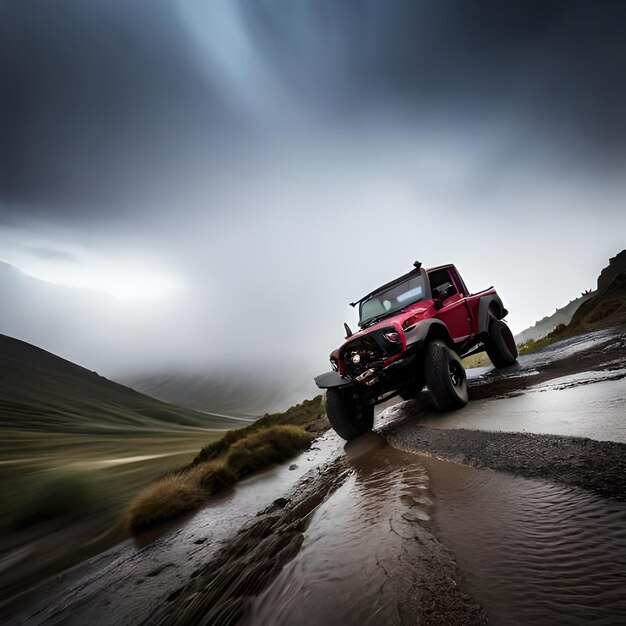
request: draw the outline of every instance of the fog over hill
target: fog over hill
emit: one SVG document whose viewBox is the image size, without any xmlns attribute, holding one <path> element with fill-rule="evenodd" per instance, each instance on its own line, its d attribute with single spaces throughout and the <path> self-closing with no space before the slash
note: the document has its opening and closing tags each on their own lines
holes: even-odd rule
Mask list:
<svg viewBox="0 0 626 626">
<path fill-rule="evenodd" d="M 173 432 L 235 427 L 242 424 L 238 421 L 205 414 L 161 402 L 110 380 L 37 347 L 4 335 L 0 335 L 0 427 L 7 430 L 84 434 L 107 434 Z"/>
<path fill-rule="evenodd" d="M 124 383 L 142 392 L 165 401 L 200 410 L 238 416 L 257 416 L 270 412 L 278 412 L 321 393 L 304 367 L 294 369 L 268 364 L 267 368 L 260 370 L 241 369 L 234 371 L 223 371 L 216 368 L 202 372 L 185 371 L 154 373 L 147 372 L 123 379 Z"/>
<path fill-rule="evenodd" d="M 312 378 L 317 371 L 295 357 L 283 362 L 267 357 L 265 365 L 248 362 L 245 354 L 233 358 L 225 354 L 222 366 L 218 367 L 211 361 L 216 357 L 211 353 L 190 355 L 187 362 L 180 354 L 171 358 L 168 353 L 174 349 L 178 330 L 166 316 L 153 315 L 148 317 L 141 311 L 130 317 L 123 303 L 104 293 L 56 285 L 29 277 L 10 265 L 0 262 L 0 292 L 4 295 L 0 307 L 0 331 L 36 344 L 42 344 L 71 361 L 79 362 L 155 398 L 204 411 L 257 416 L 266 412 L 282 410 L 317 393 Z"/>
</svg>

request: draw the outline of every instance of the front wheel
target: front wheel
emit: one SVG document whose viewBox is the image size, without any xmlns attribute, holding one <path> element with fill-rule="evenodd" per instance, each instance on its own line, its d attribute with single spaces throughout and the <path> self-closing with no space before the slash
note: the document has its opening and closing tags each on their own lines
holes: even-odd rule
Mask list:
<svg viewBox="0 0 626 626">
<path fill-rule="evenodd" d="M 466 373 L 458 355 L 446 345 L 444 341 L 436 340 L 429 343 L 426 350 L 425 369 L 426 382 L 436 408 L 441 411 L 448 411 L 458 409 L 466 405 L 468 401 L 468 393 Z"/>
<path fill-rule="evenodd" d="M 507 324 L 500 320 L 493 319 L 489 327 L 489 337 L 485 344 L 487 354 L 495 367 L 499 369 L 512 365 L 517 361 L 518 352 L 513 335 Z"/>
<path fill-rule="evenodd" d="M 340 437 L 348 441 L 372 430 L 374 419 L 374 408 L 357 389 L 350 388 L 331 388 L 326 390 L 326 412 L 331 425 Z"/>
</svg>

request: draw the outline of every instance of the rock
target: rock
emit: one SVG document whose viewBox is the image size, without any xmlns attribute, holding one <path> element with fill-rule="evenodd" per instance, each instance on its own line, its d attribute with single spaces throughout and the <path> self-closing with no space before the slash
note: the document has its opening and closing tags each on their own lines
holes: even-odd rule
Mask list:
<svg viewBox="0 0 626 626">
<path fill-rule="evenodd" d="M 294 463 L 289 466 L 289 470 L 294 470 L 298 468 L 298 465 Z"/>
</svg>

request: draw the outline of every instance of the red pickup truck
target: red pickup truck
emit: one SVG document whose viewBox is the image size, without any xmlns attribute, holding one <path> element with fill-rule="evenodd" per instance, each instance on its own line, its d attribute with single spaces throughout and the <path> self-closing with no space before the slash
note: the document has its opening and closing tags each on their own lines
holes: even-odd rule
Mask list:
<svg viewBox="0 0 626 626">
<path fill-rule="evenodd" d="M 461 358 L 485 350 L 497 369 L 515 364 L 518 353 L 512 333 L 503 319 L 508 314 L 495 290 L 491 288 L 471 295 L 453 264 L 424 269 L 417 261 L 413 270 L 378 288 L 350 305 L 359 307 L 359 331 L 353 334 L 346 323 L 346 342 L 330 355 L 332 370 L 315 378 L 318 387 L 326 390 L 326 411 L 332 427 L 343 439 L 350 440 L 372 429 L 374 406 L 396 395 L 408 399 L 416 396 L 426 384 L 437 410 L 446 411 L 460 408 L 468 402 L 467 381 Z"/>
</svg>

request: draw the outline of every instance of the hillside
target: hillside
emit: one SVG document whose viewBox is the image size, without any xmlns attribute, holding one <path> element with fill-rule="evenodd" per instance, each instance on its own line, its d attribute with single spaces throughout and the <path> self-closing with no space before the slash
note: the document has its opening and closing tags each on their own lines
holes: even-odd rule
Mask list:
<svg viewBox="0 0 626 626">
<path fill-rule="evenodd" d="M 257 416 L 270 412 L 282 411 L 306 398 L 312 398 L 318 391 L 313 382 L 313 375 L 304 363 L 301 367 L 292 367 L 288 372 L 284 366 L 274 364 L 262 371 L 246 369 L 244 365 L 237 370 L 214 369 L 204 372 L 183 372 L 142 373 L 122 378 L 123 382 L 147 395 L 164 401 L 198 410 L 238 416 Z"/>
<path fill-rule="evenodd" d="M 598 289 L 579 306 L 573 315 L 569 323 L 559 325 L 539 342 L 544 345 L 580 334 L 617 326 L 626 325 L 626 249 L 610 259 L 609 266 L 603 269 L 598 279 Z"/>
<path fill-rule="evenodd" d="M 561 330 L 560 334 L 570 335 L 583 333 L 610 327 L 626 324 L 626 269 L 611 276 L 610 282 L 606 282 L 598 290 L 595 296 L 580 306 L 567 326 Z"/>
<path fill-rule="evenodd" d="M 554 330 L 557 326 L 569 324 L 573 316 L 580 306 L 594 295 L 595 292 L 588 292 L 573 300 L 563 307 L 559 308 L 552 314 L 543 318 L 530 327 L 515 336 L 516 343 L 519 345 L 532 341 L 536 341 L 544 337 Z"/>
<path fill-rule="evenodd" d="M 188 430 L 240 427 L 242 422 L 167 404 L 100 376 L 95 373 L 25 342 L 0 334 L 0 427 L 12 429 L 69 433 L 102 433 Z"/>
<path fill-rule="evenodd" d="M 572 335 L 626 323 L 626 317 L 623 313 L 623 290 L 621 285 L 626 268 L 626 249 L 609 259 L 609 263 L 601 272 L 597 280 L 597 289 L 583 294 L 563 307 L 559 309 L 553 314 L 545 317 L 515 336 L 516 344 L 521 345 L 556 335 L 562 336 L 564 332 Z"/>
</svg>

